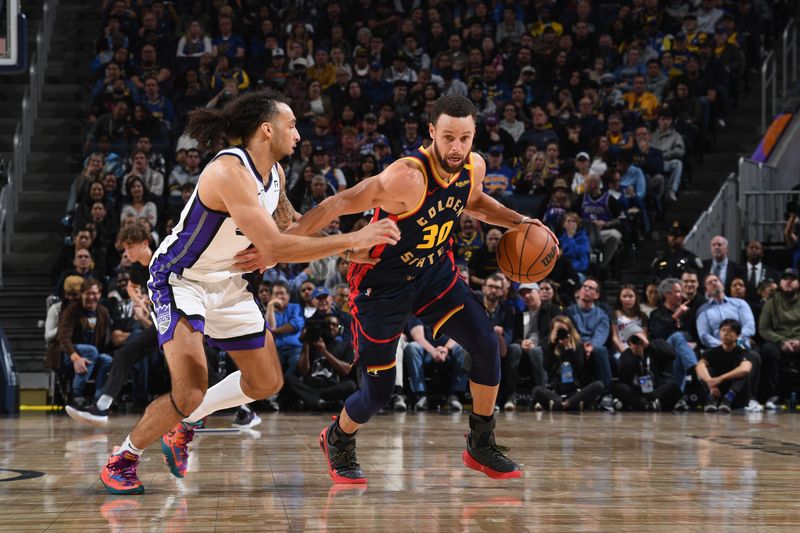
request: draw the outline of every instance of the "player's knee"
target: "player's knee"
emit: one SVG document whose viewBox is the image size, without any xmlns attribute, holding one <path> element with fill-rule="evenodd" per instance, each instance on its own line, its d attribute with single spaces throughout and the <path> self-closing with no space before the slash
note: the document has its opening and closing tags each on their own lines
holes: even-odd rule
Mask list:
<svg viewBox="0 0 800 533">
<path fill-rule="evenodd" d="M 471 368 L 470 377 L 472 381 L 481 385 L 492 386 L 499 384 L 501 371 L 500 366 L 499 345 L 496 335 L 493 330 L 477 335 L 475 341 L 475 348 L 469 350 L 471 357 Z"/>
<path fill-rule="evenodd" d="M 171 393 L 174 404 L 177 410 L 179 410 L 180 414 L 187 416 L 199 407 L 202 402 L 206 392 L 205 387 L 193 386 L 178 390 L 173 390 Z"/>
<path fill-rule="evenodd" d="M 253 388 L 254 399 L 262 399 L 267 398 L 276 394 L 283 388 L 284 383 L 284 379 L 282 374 L 278 372 L 258 382 Z"/>
</svg>

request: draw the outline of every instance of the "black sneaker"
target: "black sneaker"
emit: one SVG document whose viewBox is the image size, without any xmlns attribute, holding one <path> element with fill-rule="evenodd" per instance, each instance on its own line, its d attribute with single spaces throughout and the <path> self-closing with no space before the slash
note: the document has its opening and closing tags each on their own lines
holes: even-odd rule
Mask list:
<svg viewBox="0 0 800 533">
<path fill-rule="evenodd" d="M 507 457 L 508 448 L 496 444 L 494 434 L 495 420 L 487 421 L 473 414 L 470 418 L 470 432 L 466 436 L 466 448 L 462 454 L 462 462 L 468 467 L 483 473 L 494 479 L 520 478 L 522 474 L 517 464 Z"/>
<path fill-rule="evenodd" d="M 334 431 L 337 425 L 335 417 L 333 423 L 322 430 L 319 436 L 319 445 L 325 456 L 328 466 L 328 472 L 335 484 L 358 484 L 367 483 L 367 479 L 357 460 L 355 449 L 356 445 L 355 435 L 349 438 L 343 438 L 335 435 Z"/>
<path fill-rule="evenodd" d="M 269 397 L 264 400 L 266 409 L 269 412 L 277 412 L 280 410 L 280 406 L 277 400 L 277 395 L 272 395 L 274 396 Z"/>
<path fill-rule="evenodd" d="M 681 398 L 676 404 L 673 409 L 676 412 L 686 412 L 689 410 L 689 406 L 685 399 Z"/>
<path fill-rule="evenodd" d="M 260 424 L 263 420 L 253 411 L 245 406 L 241 406 L 237 411 L 234 421 L 232 422 L 232 426 L 244 429 L 254 427 Z"/>
<path fill-rule="evenodd" d="M 730 414 L 732 411 L 731 405 L 729 401 L 725 398 L 723 398 L 720 402 L 718 408 L 718 412 L 721 414 Z"/>
<path fill-rule="evenodd" d="M 108 423 L 108 410 L 99 410 L 96 405 L 92 404 L 87 408 L 81 408 L 78 406 L 68 405 L 65 409 L 68 416 L 78 422 L 96 427 L 105 427 Z"/>
</svg>

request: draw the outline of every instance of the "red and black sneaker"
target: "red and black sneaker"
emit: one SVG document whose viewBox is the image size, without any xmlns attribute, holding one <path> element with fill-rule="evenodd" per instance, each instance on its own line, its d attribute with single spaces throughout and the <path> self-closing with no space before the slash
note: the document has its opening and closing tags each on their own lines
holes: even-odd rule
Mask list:
<svg viewBox="0 0 800 533">
<path fill-rule="evenodd" d="M 510 449 L 496 444 L 494 434 L 495 421 L 493 417 L 489 422 L 478 416 L 471 414 L 470 419 L 470 433 L 466 435 L 467 445 L 462 454 L 462 462 L 468 467 L 483 473 L 494 479 L 522 478 L 522 473 L 517 464 L 505 455 Z"/>
<path fill-rule="evenodd" d="M 342 436 L 340 432 L 336 432 L 337 422 L 335 416 L 333 423 L 321 431 L 319 438 L 319 445 L 326 459 L 328 466 L 328 472 L 335 484 L 363 484 L 368 482 L 357 460 L 355 451 L 356 443 L 355 436 L 347 437 Z"/>
</svg>

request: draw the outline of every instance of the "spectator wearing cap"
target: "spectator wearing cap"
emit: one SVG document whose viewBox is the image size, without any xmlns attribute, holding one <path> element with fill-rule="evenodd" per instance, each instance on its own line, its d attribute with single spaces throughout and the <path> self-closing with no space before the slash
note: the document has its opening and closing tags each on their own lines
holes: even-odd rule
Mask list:
<svg viewBox="0 0 800 533">
<path fill-rule="evenodd" d="M 580 197 L 585 193 L 586 187 L 586 179 L 592 172 L 590 168 L 591 159 L 588 153 L 584 151 L 580 151 L 575 157 L 575 171 L 571 183 L 571 191 L 576 197 Z M 600 191 L 602 191 L 602 185 L 601 183 Z"/>
<path fill-rule="evenodd" d="M 619 247 L 623 236 L 620 230 L 623 228 L 622 209 L 618 201 L 608 190 L 603 191 L 601 178 L 590 171 L 585 178 L 585 191 L 580 201 L 579 209 L 584 226 L 594 225 L 603 246 L 603 259 L 600 265 L 600 270 L 605 272 Z M 579 154 L 579 162 L 582 166 L 586 164 L 581 161 L 581 154 Z"/>
<path fill-rule="evenodd" d="M 681 391 L 677 383 L 673 380 L 672 370 L 675 353 L 668 343 L 660 339 L 649 340 L 646 332 L 638 324 L 630 323 L 620 331 L 620 337 L 626 344 L 627 348 L 621 353 L 618 363 L 618 374 L 619 380 L 611 385 L 612 394 L 621 402 L 623 409 L 638 411 L 671 411 L 680 399 Z"/>
<path fill-rule="evenodd" d="M 315 51 L 315 64 L 308 69 L 308 79 L 319 81 L 324 91 L 336 81 L 336 68 L 329 60 L 329 53 L 326 49 L 320 48 Z"/>
<path fill-rule="evenodd" d="M 758 326 L 758 333 L 765 341 L 761 347 L 761 354 L 763 362 L 762 396 L 768 398 L 769 408 L 777 404 L 780 381 L 780 361 L 795 360 L 800 356 L 800 299 L 797 294 L 800 289 L 798 281 L 798 271 L 793 268 L 787 268 L 781 272 L 778 292 L 766 301 L 760 314 Z"/>
<path fill-rule="evenodd" d="M 690 269 L 699 272 L 703 270 L 703 265 L 701 260 L 692 252 L 684 248 L 684 241 L 688 231 L 684 225 L 677 220 L 672 222 L 666 234 L 667 250 L 659 252 L 650 265 L 650 273 L 661 279 L 669 277 L 680 277 L 685 270 Z"/>
<path fill-rule="evenodd" d="M 683 17 L 682 25 L 680 33 L 684 39 L 687 51 L 691 54 L 696 54 L 699 50 L 699 45 L 707 39 L 707 32 L 699 30 L 698 23 L 698 19 L 697 15 L 693 13 L 689 13 Z M 713 26 L 708 30 L 713 32 Z"/>
<path fill-rule="evenodd" d="M 562 178 L 558 178 L 553 181 L 551 194 L 541 221 L 555 231 L 557 231 L 563 216 L 571 209 L 569 191 L 569 186 L 566 180 Z"/>
<path fill-rule="evenodd" d="M 331 299 L 330 290 L 324 286 L 319 286 L 314 289 L 311 296 L 312 302 L 316 309 L 312 316 L 306 322 L 315 322 L 319 323 L 331 316 L 338 318 L 342 327 L 341 331 L 336 338 L 349 344 L 352 344 L 352 336 L 351 325 L 352 319 L 349 314 L 339 309 L 334 309 Z"/>
<path fill-rule="evenodd" d="M 486 98 L 486 88 L 484 83 L 478 79 L 473 79 L 470 83 L 468 97 L 476 107 L 478 120 L 482 119 L 489 116 L 496 116 L 496 107 L 494 102 L 490 101 Z"/>
<path fill-rule="evenodd" d="M 336 192 L 340 192 L 346 189 L 347 185 L 346 179 L 343 172 L 338 168 L 331 166 L 331 154 L 321 144 L 314 147 L 312 154 L 312 160 L 318 172 L 325 180 L 330 189 Z"/>
<path fill-rule="evenodd" d="M 365 154 L 367 153 L 374 154 L 374 144 L 381 135 L 378 129 L 378 116 L 371 112 L 364 115 L 362 122 L 362 132 L 357 139 L 357 144 L 359 145 L 361 154 Z"/>
<path fill-rule="evenodd" d="M 409 88 L 411 84 L 400 80 L 393 82 L 393 96 L 392 101 L 384 104 L 389 104 L 394 114 L 398 117 L 402 117 L 412 111 L 412 105 L 409 98 Z M 399 126 L 401 124 L 397 123 L 398 129 L 394 138 L 400 135 Z"/>
<path fill-rule="evenodd" d="M 496 115 L 490 113 L 479 123 L 475 140 L 475 146 L 480 150 L 487 153 L 492 146 L 500 145 L 503 149 L 504 155 L 507 159 L 512 157 L 515 152 L 515 142 L 513 137 L 506 131 L 500 127 L 500 123 Z"/>
<path fill-rule="evenodd" d="M 621 110 L 625 107 L 626 103 L 623 97 L 623 93 L 616 85 L 616 79 L 614 74 L 608 73 L 600 75 L 600 90 L 599 94 L 600 110 L 602 114 L 609 117 L 613 113 Z"/>
<path fill-rule="evenodd" d="M 494 198 L 504 203 L 508 202 L 512 195 L 512 181 L 514 174 L 512 169 L 504 164 L 504 149 L 502 145 L 494 145 L 489 148 L 486 166 L 486 171 L 483 186 L 485 192 Z"/>
<path fill-rule="evenodd" d="M 389 142 L 386 136 L 381 134 L 376 140 L 373 145 L 373 149 L 377 166 L 376 171 L 381 172 L 392 163 L 395 159 L 392 155 Z"/>
<path fill-rule="evenodd" d="M 540 288 L 537 283 L 526 283 L 519 286 L 518 291 L 524 302 L 525 308 L 520 312 L 516 313 L 512 337 L 513 342 L 509 345 L 507 355 L 501 361 L 501 397 L 505 398 L 503 405 L 506 411 L 516 410 L 516 392 L 520 374 L 531 377 L 535 386 L 544 386 L 548 380 L 543 365 L 543 347 L 549 343 L 548 335 L 551 322 L 561 312 L 553 304 L 541 301 Z"/>
<path fill-rule="evenodd" d="M 683 172 L 683 158 L 686 153 L 683 136 L 673 128 L 673 112 L 669 106 L 662 106 L 659 111 L 658 127 L 652 134 L 649 142 L 650 146 L 661 151 L 663 158 L 663 170 L 667 176 L 666 191 L 667 199 L 671 202 L 677 201 L 677 194 L 680 188 Z"/>
<path fill-rule="evenodd" d="M 394 57 L 392 66 L 388 68 L 384 74 L 386 81 L 393 83 L 396 81 L 401 81 L 414 84 L 417 80 L 417 74 L 408 64 L 408 59 L 405 54 L 399 53 Z"/>
<path fill-rule="evenodd" d="M 383 102 L 391 100 L 393 93 L 393 89 L 392 84 L 383 78 L 383 68 L 380 63 L 374 62 L 370 66 L 368 77 L 363 86 L 363 91 L 368 101 L 374 106 L 376 106 Z"/>
</svg>

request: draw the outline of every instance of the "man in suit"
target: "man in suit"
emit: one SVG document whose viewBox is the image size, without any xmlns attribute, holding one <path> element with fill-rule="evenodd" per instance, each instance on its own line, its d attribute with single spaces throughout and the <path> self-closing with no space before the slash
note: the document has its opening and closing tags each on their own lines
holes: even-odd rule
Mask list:
<svg viewBox="0 0 800 533">
<path fill-rule="evenodd" d="M 779 272 L 775 269 L 764 264 L 762 260 L 763 256 L 763 247 L 761 242 L 757 240 L 752 240 L 747 245 L 746 250 L 746 257 L 747 261 L 745 265 L 747 290 L 747 301 L 758 300 L 757 288 L 760 283 L 766 279 L 770 279 L 777 282 L 779 278 Z"/>
<path fill-rule="evenodd" d="M 728 258 L 728 240 L 720 234 L 712 238 L 710 247 L 712 259 L 703 261 L 703 277 L 708 274 L 713 274 L 717 276 L 722 284 L 726 291 L 730 291 L 730 284 L 736 276 L 744 277 L 746 272 L 741 266 Z"/>
</svg>

